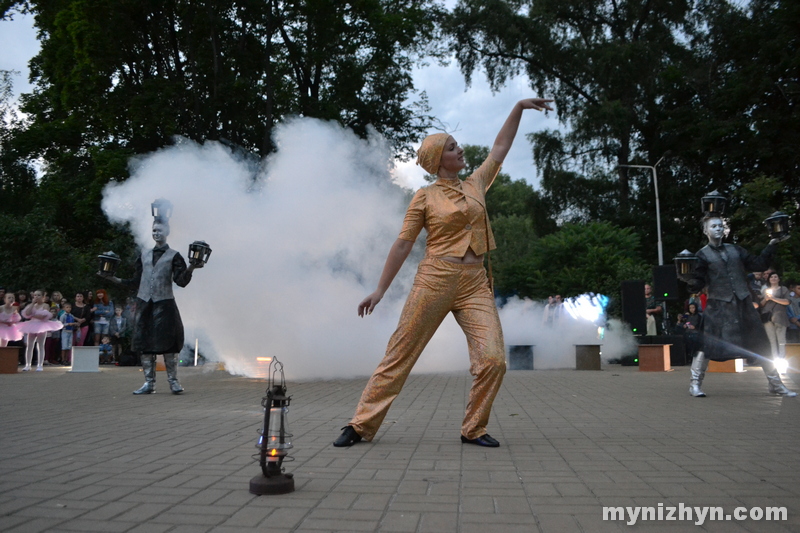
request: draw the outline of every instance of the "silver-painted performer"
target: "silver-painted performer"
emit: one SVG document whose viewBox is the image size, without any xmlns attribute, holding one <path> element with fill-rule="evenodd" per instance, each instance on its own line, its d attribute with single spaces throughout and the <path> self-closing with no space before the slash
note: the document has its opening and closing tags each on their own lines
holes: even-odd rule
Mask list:
<svg viewBox="0 0 800 533">
<path fill-rule="evenodd" d="M 184 390 L 177 379 L 178 355 L 184 344 L 184 327 L 174 298 L 172 283 L 184 288 L 191 281 L 193 270 L 203 265 L 192 264 L 188 266 L 182 256 L 166 243 L 170 228 L 168 218 L 156 216 L 153 223 L 152 236 L 155 242 L 154 248 L 143 251 L 135 266 L 134 277 L 125 280 L 114 276 L 103 276 L 116 283 L 137 290 L 137 296 L 131 349 L 140 356 L 146 382 L 132 394 L 154 394 L 156 377 L 156 354 L 163 354 L 170 389 L 173 394 L 181 394 Z"/>
<path fill-rule="evenodd" d="M 703 231 L 709 243 L 697 253 L 697 265 L 692 275 L 681 278 L 687 282 L 691 292 L 695 293 L 706 287 L 708 291 L 708 298 L 703 317 L 701 350 L 696 353 L 692 360 L 689 393 L 695 397 L 705 397 L 701 388 L 709 360 L 721 361 L 757 355 L 768 381 L 770 393 L 791 397 L 798 395 L 785 387 L 772 361 L 769 341 L 748 287 L 747 272 L 767 270 L 775 255 L 779 239 L 772 239 L 759 257 L 752 255 L 740 246 L 723 243 L 725 225 L 719 215 L 712 213 L 703 218 Z"/>
</svg>

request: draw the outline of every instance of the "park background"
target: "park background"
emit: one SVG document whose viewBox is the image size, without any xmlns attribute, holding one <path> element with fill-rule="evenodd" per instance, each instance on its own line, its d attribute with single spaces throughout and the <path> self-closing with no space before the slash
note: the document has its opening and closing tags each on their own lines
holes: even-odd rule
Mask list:
<svg viewBox="0 0 800 533">
<path fill-rule="evenodd" d="M 297 116 L 335 122 L 365 140 L 375 133 L 385 141 L 400 174 L 413 177 L 413 150 L 431 129 L 451 131 L 465 146 L 470 169 L 481 162 L 498 128 L 485 115 L 500 123 L 515 99 L 535 95 L 554 98 L 557 111 L 523 124 L 513 156 L 486 198 L 499 249 L 491 255 L 497 296 L 542 299 L 554 293 L 569 298 L 592 291 L 612 296 L 611 315 L 618 315 L 620 281 L 649 278 L 657 262 L 656 203 L 652 171 L 622 165 L 656 166 L 665 263 L 685 248 L 695 252 L 705 243 L 699 227 L 700 198 L 715 189 L 729 197 L 729 240 L 757 253 L 769 239 L 762 220 L 779 209 L 798 222 L 798 99 L 800 95 L 800 6 L 791 1 L 571 0 L 433 2 L 428 0 L 310 1 L 149 1 L 69 0 L 0 2 L 0 30 L 14 18 L 33 22 L 40 46 L 26 73 L 0 71 L 0 278 L 7 287 L 57 289 L 67 294 L 96 287 L 97 254 L 112 249 L 122 256 L 121 276 L 129 275 L 140 246 L 130 223 L 110 220 L 101 203 L 108 184 L 124 184 L 131 174 L 130 161 L 188 140 L 209 146 L 216 142 L 252 171 L 252 182 L 257 185 L 276 150 L 275 131 Z M 787 278 L 797 279 L 800 238 L 794 234 L 781 247 L 776 268 Z M 417 177 L 406 178 L 406 197 L 421 184 Z M 13 90 L 21 74 L 31 77 L 20 95 Z M 385 250 L 375 246 L 375 262 L 382 263 Z M 491 89 L 505 98 L 500 106 Z"/>
</svg>

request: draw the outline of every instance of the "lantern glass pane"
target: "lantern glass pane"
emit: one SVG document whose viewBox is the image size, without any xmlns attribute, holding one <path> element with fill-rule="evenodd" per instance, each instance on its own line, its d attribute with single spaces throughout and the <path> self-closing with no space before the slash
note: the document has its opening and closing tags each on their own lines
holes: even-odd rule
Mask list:
<svg viewBox="0 0 800 533">
<path fill-rule="evenodd" d="M 271 407 L 269 426 L 267 434 L 268 441 L 267 445 L 269 450 L 286 450 L 293 447 L 290 440 L 292 436 L 289 430 L 288 423 L 288 414 L 289 408 L 286 406 L 282 407 Z"/>
</svg>

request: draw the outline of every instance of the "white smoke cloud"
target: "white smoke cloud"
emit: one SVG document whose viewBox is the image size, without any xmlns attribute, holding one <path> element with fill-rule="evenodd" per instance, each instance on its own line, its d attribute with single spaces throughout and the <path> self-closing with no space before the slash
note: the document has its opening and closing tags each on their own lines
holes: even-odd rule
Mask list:
<svg viewBox="0 0 800 533">
<path fill-rule="evenodd" d="M 150 204 L 155 198 L 168 198 L 174 206 L 168 243 L 186 257 L 189 243 L 204 239 L 213 249 L 208 265 L 195 271 L 193 281 L 185 289 L 175 288 L 176 299 L 185 325 L 187 344 L 199 338 L 201 351 L 209 358 L 223 362 L 230 373 L 263 377 L 265 364 L 256 362 L 257 357 L 278 357 L 291 379 L 335 378 L 369 375 L 378 364 L 396 324 L 422 251 L 421 243 L 403 267 L 389 292 L 370 317 L 358 318 L 356 305 L 376 287 L 388 250 L 398 234 L 411 191 L 398 185 L 416 181 L 394 165 L 390 149 L 377 134 L 364 141 L 335 124 L 311 119 L 296 119 L 280 126 L 275 135 L 278 151 L 258 170 L 216 142 L 201 145 L 186 141 L 132 161 L 130 179 L 106 186 L 102 207 L 112 222 L 129 223 L 138 244 L 147 249 L 152 246 Z M 450 315 L 424 351 L 415 370 L 421 372 L 465 370 L 469 367 L 466 339 Z M 525 344 L 515 341 L 538 329 L 541 321 L 527 322 L 534 303 L 512 302 L 500 312 L 508 344 Z"/>
<path fill-rule="evenodd" d="M 602 307 L 596 296 L 587 294 L 565 300 L 558 318 L 552 325 L 545 325 L 544 320 L 545 304 L 526 299 L 512 298 L 498 311 L 504 331 L 504 339 L 507 345 L 533 345 L 534 370 L 575 368 L 575 345 L 584 345 L 597 344 L 601 345 L 601 357 L 604 363 L 635 351 L 636 342 L 628 327 L 616 320 L 605 321 Z"/>
</svg>

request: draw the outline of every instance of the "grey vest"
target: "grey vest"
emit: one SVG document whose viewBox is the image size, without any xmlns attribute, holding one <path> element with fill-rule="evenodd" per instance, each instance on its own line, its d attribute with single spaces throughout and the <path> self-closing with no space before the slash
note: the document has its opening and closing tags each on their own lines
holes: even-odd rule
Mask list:
<svg viewBox="0 0 800 533">
<path fill-rule="evenodd" d="M 155 302 L 174 298 L 172 286 L 172 261 L 177 253 L 175 249 L 168 248 L 159 259 L 157 263 L 153 266 L 153 250 L 151 249 L 142 253 L 142 273 L 141 280 L 139 285 L 138 298 L 144 301 L 151 300 Z"/>
<path fill-rule="evenodd" d="M 745 266 L 739 252 L 739 248 L 730 244 L 722 244 L 723 248 L 727 257 L 727 261 L 723 259 L 720 253 L 708 245 L 701 249 L 696 255 L 708 263 L 706 278 L 706 285 L 708 289 L 708 298 L 730 302 L 736 297 L 741 301 L 751 295 L 747 285 L 747 275 L 745 271 Z"/>
</svg>

